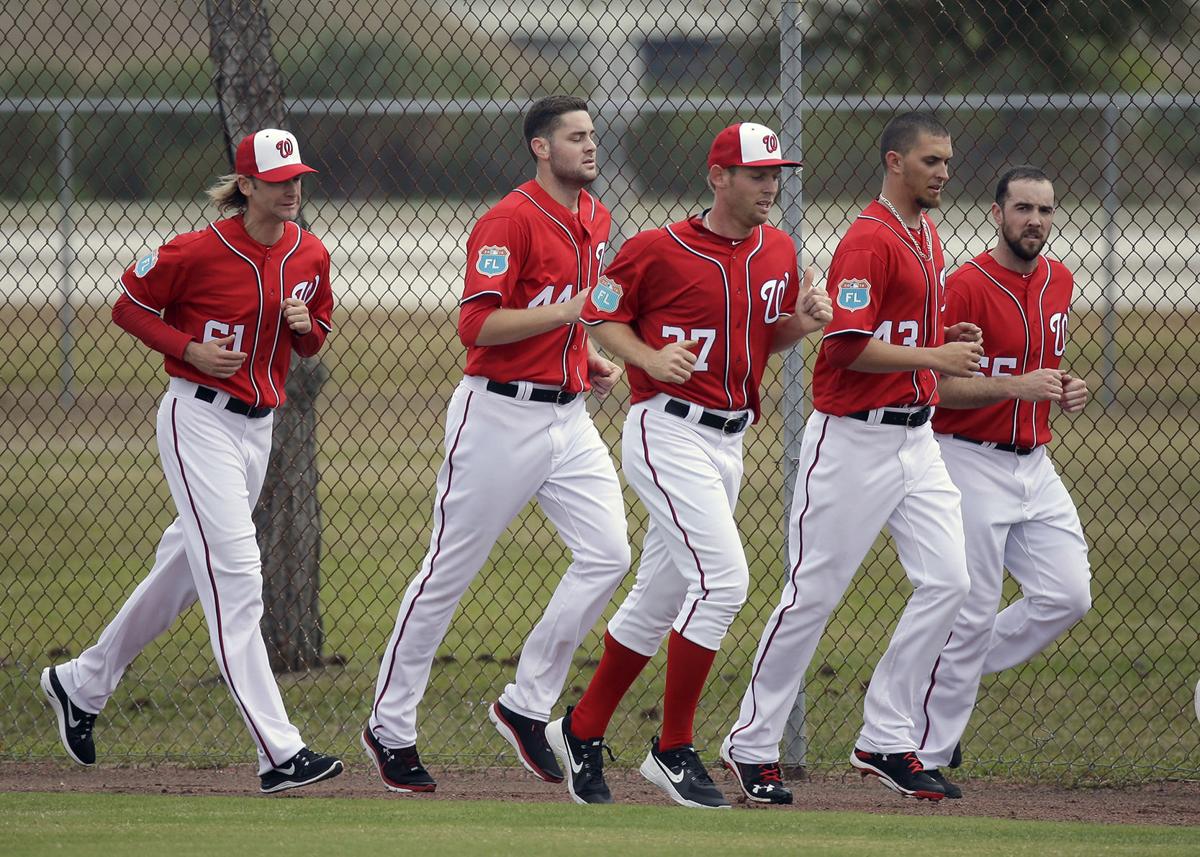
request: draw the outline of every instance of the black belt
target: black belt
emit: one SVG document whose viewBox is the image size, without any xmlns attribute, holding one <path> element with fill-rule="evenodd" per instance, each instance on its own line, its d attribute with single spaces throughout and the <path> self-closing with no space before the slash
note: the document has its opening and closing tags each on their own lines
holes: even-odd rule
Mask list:
<svg viewBox="0 0 1200 857">
<path fill-rule="evenodd" d="M 698 421 L 702 425 L 719 430 L 727 434 L 737 434 L 745 430 L 749 421 L 749 413 L 744 413 L 737 417 L 728 417 L 704 409 Z M 691 405 L 686 402 L 671 398 L 664 407 L 664 412 L 678 417 L 687 418 L 691 411 Z"/>
<path fill-rule="evenodd" d="M 919 410 L 911 412 L 884 410 L 879 422 L 886 425 L 901 425 L 911 428 L 918 427 L 926 423 L 931 417 L 932 409 L 927 406 Z M 862 421 L 869 421 L 872 411 L 860 411 L 847 414 L 847 417 Z"/>
<path fill-rule="evenodd" d="M 562 390 L 548 389 L 533 387 L 530 392 L 528 400 L 541 403 L 551 403 L 562 405 L 569 403 L 577 397 L 579 393 Z M 506 383 L 489 380 L 486 386 L 487 391 L 512 398 L 517 398 L 520 389 L 518 384 Z"/>
<path fill-rule="evenodd" d="M 253 419 L 263 418 L 272 412 L 271 408 L 263 406 L 253 406 L 245 402 L 230 396 L 223 409 L 233 413 Z M 215 389 L 202 386 L 197 386 L 195 397 L 208 403 L 214 402 L 218 393 Z"/>
<path fill-rule="evenodd" d="M 1006 452 L 1016 453 L 1018 455 L 1028 455 L 1035 451 L 1036 447 L 1031 448 L 1027 447 L 1020 447 L 1014 444 L 984 442 L 964 435 L 956 434 L 951 435 L 956 439 Z"/>
</svg>

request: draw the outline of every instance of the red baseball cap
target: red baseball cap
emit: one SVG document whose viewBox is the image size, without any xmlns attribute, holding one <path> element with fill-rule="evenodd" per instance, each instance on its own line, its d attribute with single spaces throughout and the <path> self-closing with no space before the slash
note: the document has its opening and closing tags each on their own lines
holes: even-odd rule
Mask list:
<svg viewBox="0 0 1200 857">
<path fill-rule="evenodd" d="M 263 129 L 247 136 L 239 143 L 235 158 L 235 172 L 240 175 L 252 176 L 270 182 L 281 182 L 302 174 L 318 171 L 301 163 L 298 145 L 295 136 L 289 132 L 277 129 Z"/>
<path fill-rule="evenodd" d="M 777 135 L 769 128 L 760 124 L 747 122 L 730 125 L 719 133 L 713 141 L 708 157 L 708 166 L 730 167 L 735 166 L 763 167 L 768 166 L 801 166 L 803 162 L 781 159 L 781 144 Z"/>
</svg>

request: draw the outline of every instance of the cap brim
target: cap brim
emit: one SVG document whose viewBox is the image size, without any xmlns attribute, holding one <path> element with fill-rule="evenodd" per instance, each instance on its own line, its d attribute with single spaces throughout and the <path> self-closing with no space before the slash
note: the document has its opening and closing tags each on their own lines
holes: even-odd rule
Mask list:
<svg viewBox="0 0 1200 857">
<path fill-rule="evenodd" d="M 285 181 L 299 175 L 318 172 L 317 170 L 302 164 L 291 164 L 255 174 L 254 177 L 269 182 L 276 182 Z"/>
<path fill-rule="evenodd" d="M 720 163 L 710 163 L 709 167 L 718 166 L 727 169 L 731 167 L 743 167 L 752 168 L 757 167 L 788 166 L 799 167 L 803 166 L 803 162 L 777 159 L 768 159 L 745 163 L 722 164 Z"/>
</svg>

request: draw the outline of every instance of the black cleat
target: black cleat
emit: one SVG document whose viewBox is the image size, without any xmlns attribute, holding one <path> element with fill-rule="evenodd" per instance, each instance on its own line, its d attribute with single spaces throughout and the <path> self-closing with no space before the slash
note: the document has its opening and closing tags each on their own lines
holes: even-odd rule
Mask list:
<svg viewBox="0 0 1200 857">
<path fill-rule="evenodd" d="M 513 746 L 523 766 L 534 775 L 547 782 L 562 783 L 563 773 L 546 738 L 546 723 L 516 713 L 497 701 L 489 709 L 489 718 L 501 735 Z"/>
<path fill-rule="evenodd" d="M 561 762 L 570 795 L 576 804 L 611 804 L 613 800 L 603 774 L 603 751 L 608 749 L 602 737 L 584 741 L 577 738 L 570 732 L 570 721 L 573 707 L 568 707 L 566 715 L 562 718 L 552 721 L 546 726 L 545 735 L 550 747 Z M 612 754 L 609 748 L 610 759 Z"/>
<path fill-rule="evenodd" d="M 947 766 L 952 769 L 956 769 L 960 767 L 962 763 L 962 755 L 961 740 L 957 742 L 953 751 L 952 756 Z"/>
<path fill-rule="evenodd" d="M 883 785 L 903 796 L 912 796 L 920 799 L 939 800 L 947 796 L 943 787 L 926 773 L 915 752 L 881 754 L 855 749 L 850 758 L 852 766 L 861 772 L 864 778 L 869 775 L 876 776 Z"/>
<path fill-rule="evenodd" d="M 343 771 L 343 763 L 337 758 L 317 753 L 305 748 L 299 751 L 284 764 L 276 767 L 260 776 L 260 793 L 269 794 L 304 786 L 334 777 Z"/>
<path fill-rule="evenodd" d="M 729 746 L 723 744 L 720 751 L 720 756 L 725 766 L 735 777 L 742 792 L 748 801 L 770 804 L 793 804 L 793 793 L 783 784 L 781 768 L 777 762 L 766 764 L 736 762 L 732 757 Z"/>
<path fill-rule="evenodd" d="M 640 768 L 640 774 L 660 788 L 673 800 L 682 805 L 695 808 L 730 809 L 730 804 L 712 780 L 693 746 L 688 745 L 665 751 L 659 751 L 659 739 L 655 736 L 649 753 Z"/>
<path fill-rule="evenodd" d="M 923 772 L 943 788 L 946 798 L 951 799 L 960 799 L 964 796 L 961 787 L 949 781 L 939 769 L 927 769 Z"/>
<path fill-rule="evenodd" d="M 89 766 L 93 765 L 96 759 L 93 737 L 93 728 L 97 715 L 84 711 L 70 701 L 56 674 L 56 667 L 52 666 L 44 669 L 41 674 L 40 685 L 47 702 L 54 711 L 58 722 L 58 734 L 63 747 L 74 761 L 82 765 Z"/>
<path fill-rule="evenodd" d="M 422 765 L 415 745 L 405 748 L 388 748 L 381 744 L 368 726 L 363 731 L 361 738 L 362 745 L 375 765 L 382 781 L 389 790 L 400 793 L 433 792 L 436 788 L 436 782 Z"/>
</svg>

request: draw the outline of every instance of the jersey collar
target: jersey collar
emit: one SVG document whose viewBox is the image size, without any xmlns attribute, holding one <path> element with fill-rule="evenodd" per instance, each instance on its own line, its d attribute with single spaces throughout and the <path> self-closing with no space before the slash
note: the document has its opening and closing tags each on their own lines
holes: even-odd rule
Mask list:
<svg viewBox="0 0 1200 857">
<path fill-rule="evenodd" d="M 521 185 L 519 189 L 529 195 L 540 205 L 565 224 L 579 223 L 584 229 L 590 228 L 596 206 L 593 199 L 586 190 L 580 189 L 578 203 L 578 213 L 572 212 L 555 200 L 536 180 L 532 179 Z"/>
</svg>

